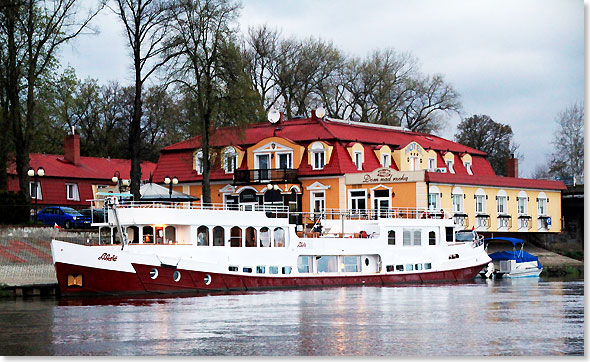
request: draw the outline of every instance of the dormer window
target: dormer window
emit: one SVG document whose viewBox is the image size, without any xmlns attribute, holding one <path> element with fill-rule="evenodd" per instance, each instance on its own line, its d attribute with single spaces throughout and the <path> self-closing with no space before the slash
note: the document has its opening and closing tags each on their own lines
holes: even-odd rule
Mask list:
<svg viewBox="0 0 590 362">
<path fill-rule="evenodd" d="M 391 163 L 391 159 L 390 154 L 382 154 L 381 157 L 381 163 L 382 167 L 386 168 L 390 167 Z"/>
<path fill-rule="evenodd" d="M 325 149 L 322 143 L 320 142 L 316 142 L 314 143 L 313 143 L 310 149 L 310 153 L 311 159 L 312 169 L 316 170 L 323 169 L 325 165 L 326 153 Z"/>
<path fill-rule="evenodd" d="M 278 168 L 285 169 L 289 169 L 293 168 L 292 163 L 292 154 L 290 153 L 279 153 L 281 154 L 277 154 L 278 166 Z"/>
<path fill-rule="evenodd" d="M 436 168 L 436 158 L 429 158 L 428 160 L 429 164 L 428 163 L 429 167 L 428 165 L 429 170 L 434 171 Z"/>
<path fill-rule="evenodd" d="M 463 162 L 464 166 L 467 171 L 467 172 L 469 175 L 473 175 L 473 173 L 471 169 L 471 162 Z"/>
<path fill-rule="evenodd" d="M 199 175 L 203 173 L 203 154 L 201 150 L 199 150 L 195 155 L 195 169 Z"/>
<path fill-rule="evenodd" d="M 453 161 L 451 160 L 446 160 L 446 164 L 448 169 L 450 173 L 455 173 L 453 166 Z"/>
<path fill-rule="evenodd" d="M 234 172 L 237 167 L 238 155 L 234 148 L 232 147 L 227 147 L 224 152 L 223 155 L 223 161 L 224 165 L 225 173 L 234 173 Z"/>
<path fill-rule="evenodd" d="M 358 170 L 362 170 L 363 165 L 362 158 L 362 152 L 356 151 L 354 153 L 354 162 Z"/>
</svg>

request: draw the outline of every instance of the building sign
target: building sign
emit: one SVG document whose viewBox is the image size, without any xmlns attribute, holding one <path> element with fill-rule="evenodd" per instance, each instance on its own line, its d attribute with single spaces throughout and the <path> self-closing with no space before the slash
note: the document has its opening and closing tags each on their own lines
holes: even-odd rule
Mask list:
<svg viewBox="0 0 590 362">
<path fill-rule="evenodd" d="M 347 185 L 356 184 L 367 184 L 390 183 L 394 183 L 417 182 L 424 181 L 424 170 L 399 172 L 389 168 L 379 168 L 369 173 L 363 173 L 345 174 L 345 182 Z"/>
<path fill-rule="evenodd" d="M 405 154 L 408 155 L 408 154 L 418 152 L 416 153 L 422 154 L 424 150 L 417 142 L 413 141 L 405 147 Z"/>
</svg>

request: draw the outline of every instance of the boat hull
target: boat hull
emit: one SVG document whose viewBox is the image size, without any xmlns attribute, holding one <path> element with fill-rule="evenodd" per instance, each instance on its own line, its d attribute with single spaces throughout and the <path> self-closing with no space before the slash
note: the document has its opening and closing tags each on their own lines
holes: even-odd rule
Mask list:
<svg viewBox="0 0 590 362">
<path fill-rule="evenodd" d="M 66 296 L 93 295 L 126 295 L 164 294 L 197 293 L 215 291 L 238 291 L 339 286 L 347 286 L 413 284 L 443 282 L 460 282 L 472 280 L 486 263 L 479 265 L 453 270 L 398 274 L 380 274 L 345 276 L 322 276 L 318 275 L 301 277 L 289 277 L 253 276 L 224 273 L 211 273 L 203 271 L 185 270 L 167 266 L 154 267 L 153 265 L 133 264 L 134 272 L 116 271 L 77 265 L 56 262 L 55 267 L 61 295 Z M 73 276 L 80 278 L 75 286 L 67 280 Z M 150 273 L 155 267 L 159 273 L 156 279 L 152 279 Z M 180 278 L 175 282 L 175 272 L 180 273 Z"/>
</svg>

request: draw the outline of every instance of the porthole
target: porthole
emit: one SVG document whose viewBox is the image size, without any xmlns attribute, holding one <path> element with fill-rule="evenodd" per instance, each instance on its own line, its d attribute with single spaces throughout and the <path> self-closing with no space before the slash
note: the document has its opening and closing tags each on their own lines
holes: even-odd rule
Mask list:
<svg viewBox="0 0 590 362">
<path fill-rule="evenodd" d="M 211 276 L 208 274 L 206 274 L 204 278 L 204 281 L 205 285 L 210 285 L 211 281 Z"/>
<path fill-rule="evenodd" d="M 150 278 L 155 280 L 158 276 L 158 270 L 156 268 L 152 268 L 150 271 Z"/>
<path fill-rule="evenodd" d="M 177 282 L 181 279 L 181 275 L 179 271 L 175 271 L 173 274 L 173 279 L 176 283 Z"/>
<path fill-rule="evenodd" d="M 365 265 L 368 266 L 369 266 L 369 258 L 365 258 Z"/>
</svg>

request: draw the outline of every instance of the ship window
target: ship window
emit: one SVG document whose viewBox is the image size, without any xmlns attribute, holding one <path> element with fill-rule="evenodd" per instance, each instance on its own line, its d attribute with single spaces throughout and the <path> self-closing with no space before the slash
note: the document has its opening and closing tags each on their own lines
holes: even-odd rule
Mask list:
<svg viewBox="0 0 590 362">
<path fill-rule="evenodd" d="M 388 245 L 395 245 L 395 232 L 394 230 L 390 230 L 389 232 L 388 230 Z"/>
<path fill-rule="evenodd" d="M 429 245 L 436 245 L 436 233 L 434 231 L 430 231 L 429 234 Z"/>
<path fill-rule="evenodd" d="M 252 268 L 250 267 L 243 267 L 243 272 L 246 273 L 252 273 Z"/>
<path fill-rule="evenodd" d="M 432 269 L 432 264 L 430 263 L 424 263 L 424 269 L 427 270 Z"/>
<path fill-rule="evenodd" d="M 344 272 L 359 272 L 361 268 L 360 267 L 360 256 L 343 256 L 342 259 L 341 271 Z"/>
<path fill-rule="evenodd" d="M 166 243 L 176 243 L 176 228 L 173 226 L 167 226 L 165 229 L 165 235 Z"/>
<path fill-rule="evenodd" d="M 256 273 L 260 274 L 264 274 L 265 272 L 265 266 L 257 266 L 256 269 Z"/>
<path fill-rule="evenodd" d="M 208 227 L 204 226 L 200 226 L 198 229 L 197 234 L 197 245 L 200 246 L 206 246 L 209 244 L 208 240 L 209 236 Z"/>
<path fill-rule="evenodd" d="M 446 241 L 449 242 L 453 242 L 454 228 L 455 227 L 447 227 L 445 228 L 446 234 Z"/>
<path fill-rule="evenodd" d="M 224 242 L 225 238 L 224 233 L 224 228 L 219 226 L 216 226 L 213 230 L 213 246 L 224 246 Z"/>
<path fill-rule="evenodd" d="M 274 229 L 274 246 L 277 247 L 285 247 L 285 233 L 283 228 L 282 228 L 279 227 Z"/>
<path fill-rule="evenodd" d="M 422 270 L 423 267 L 422 264 L 415 264 L 415 270 Z"/>
<path fill-rule="evenodd" d="M 403 232 L 403 245 L 406 246 L 420 246 L 421 244 L 421 230 L 406 230 L 406 228 Z"/>
<path fill-rule="evenodd" d="M 404 271 L 404 266 L 402 265 L 396 265 L 396 271 Z"/>
<path fill-rule="evenodd" d="M 311 256 L 300 256 L 299 255 L 297 264 L 298 272 L 301 273 L 310 273 L 311 271 Z"/>
<path fill-rule="evenodd" d="M 154 242 L 153 235 L 153 227 L 151 226 L 144 226 L 143 229 L 143 233 L 144 243 L 152 243 Z"/>
<path fill-rule="evenodd" d="M 181 277 L 181 275 L 179 271 L 175 271 L 173 274 L 173 280 L 176 282 L 180 281 Z"/>
<path fill-rule="evenodd" d="M 292 268 L 289 266 L 285 266 L 287 267 L 282 267 L 282 274 L 291 274 Z"/>
<path fill-rule="evenodd" d="M 317 262 L 317 272 L 320 273 L 336 273 L 338 270 L 338 263 L 337 256 L 318 256 L 317 258 L 316 256 Z"/>
<path fill-rule="evenodd" d="M 240 227 L 235 226 L 234 228 L 233 226 L 230 232 L 230 246 L 233 247 L 241 247 L 242 245 L 242 231 Z"/>
<path fill-rule="evenodd" d="M 392 265 L 387 265 L 386 267 L 386 271 L 389 272 L 394 272 L 394 266 Z"/>
<path fill-rule="evenodd" d="M 262 247 L 270 247 L 270 231 L 268 227 L 264 227 L 260 229 L 260 243 Z"/>
<path fill-rule="evenodd" d="M 269 266 L 269 274 L 278 274 L 278 266 Z"/>
<path fill-rule="evenodd" d="M 236 266 L 229 266 L 228 269 L 228 271 L 232 272 L 236 272 L 238 271 L 238 267 Z"/>
<path fill-rule="evenodd" d="M 256 229 L 253 227 L 250 227 L 246 228 L 245 237 L 246 235 L 246 241 L 245 243 L 246 247 L 256 247 Z"/>
<path fill-rule="evenodd" d="M 412 271 L 413 269 L 413 264 L 406 264 L 405 266 L 405 270 L 408 271 Z"/>
<path fill-rule="evenodd" d="M 150 272 L 150 278 L 152 279 L 156 279 L 158 276 L 158 270 L 156 268 L 152 268 Z"/>
</svg>

